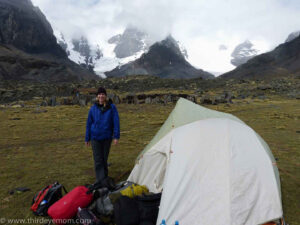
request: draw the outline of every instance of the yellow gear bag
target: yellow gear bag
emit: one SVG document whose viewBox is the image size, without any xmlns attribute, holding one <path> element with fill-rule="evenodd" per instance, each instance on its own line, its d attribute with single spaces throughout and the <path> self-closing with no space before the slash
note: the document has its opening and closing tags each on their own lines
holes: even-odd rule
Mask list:
<svg viewBox="0 0 300 225">
<path fill-rule="evenodd" d="M 144 185 L 141 185 L 133 184 L 129 186 L 125 189 L 119 192 L 123 195 L 126 196 L 127 196 L 131 198 L 132 198 L 138 195 L 142 195 L 143 193 L 147 193 L 149 192 L 148 188 Z"/>
</svg>

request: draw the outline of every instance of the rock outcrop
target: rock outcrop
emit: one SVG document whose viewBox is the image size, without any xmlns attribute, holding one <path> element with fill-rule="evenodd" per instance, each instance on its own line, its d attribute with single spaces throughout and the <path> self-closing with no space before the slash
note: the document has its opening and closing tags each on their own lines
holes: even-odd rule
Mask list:
<svg viewBox="0 0 300 225">
<path fill-rule="evenodd" d="M 90 79 L 98 79 L 98 76 L 82 68 L 68 59 L 65 51 L 58 45 L 50 24 L 40 10 L 32 4 L 30 0 L 0 0 L 0 79 L 11 80 L 23 80 L 61 82 Z"/>
<path fill-rule="evenodd" d="M 61 58 L 66 58 L 66 54 L 61 47 L 57 45 L 55 36 L 53 35 L 53 31 L 50 24 L 45 17 L 38 7 L 33 6 L 30 0 L 0 0 L 0 43 L 13 46 L 27 53 L 36 54 L 49 54 Z"/>
</svg>

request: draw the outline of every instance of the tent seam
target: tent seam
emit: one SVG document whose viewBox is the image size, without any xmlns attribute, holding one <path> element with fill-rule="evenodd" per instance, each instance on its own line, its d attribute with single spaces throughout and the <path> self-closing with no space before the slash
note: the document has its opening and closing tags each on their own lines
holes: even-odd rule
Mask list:
<svg viewBox="0 0 300 225">
<path fill-rule="evenodd" d="M 228 184 L 229 188 L 228 187 L 229 197 L 229 224 L 232 224 L 231 219 L 232 221 L 231 214 L 231 187 L 230 189 L 231 185 L 231 171 L 230 167 L 231 157 L 232 152 L 228 152 L 230 151 L 230 143 L 229 138 L 230 140 L 229 124 L 227 120 L 227 140 L 226 138 L 227 143 L 228 159 L 227 164 L 228 162 L 228 172 L 229 180 Z"/>
</svg>

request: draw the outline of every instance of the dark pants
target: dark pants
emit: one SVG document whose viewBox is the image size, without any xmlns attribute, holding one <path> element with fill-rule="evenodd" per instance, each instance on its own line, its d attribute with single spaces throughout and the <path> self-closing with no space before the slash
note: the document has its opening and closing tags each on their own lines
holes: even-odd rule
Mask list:
<svg viewBox="0 0 300 225">
<path fill-rule="evenodd" d="M 102 180 L 108 176 L 108 167 L 107 162 L 109 154 L 110 147 L 111 145 L 112 139 L 104 139 L 104 140 L 97 141 L 99 140 L 92 140 L 91 142 L 93 151 L 94 163 L 95 170 L 97 182 Z"/>
</svg>

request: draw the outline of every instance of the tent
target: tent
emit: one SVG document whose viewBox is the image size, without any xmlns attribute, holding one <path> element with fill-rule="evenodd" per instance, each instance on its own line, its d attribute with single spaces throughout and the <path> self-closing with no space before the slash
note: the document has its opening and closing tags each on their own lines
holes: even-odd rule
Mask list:
<svg viewBox="0 0 300 225">
<path fill-rule="evenodd" d="M 152 140 L 140 154 L 128 180 L 148 187 L 150 191 L 155 193 L 162 192 L 161 202 L 158 216 L 157 225 L 165 218 L 167 225 L 173 225 L 177 219 L 180 225 L 256 225 L 265 223 L 282 217 L 282 207 L 279 174 L 276 162 L 268 146 L 256 132 L 235 116 L 228 114 L 208 109 L 181 98 L 163 125 Z"/>
</svg>

